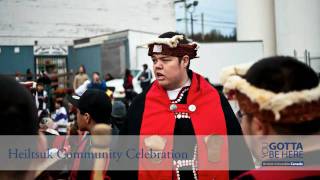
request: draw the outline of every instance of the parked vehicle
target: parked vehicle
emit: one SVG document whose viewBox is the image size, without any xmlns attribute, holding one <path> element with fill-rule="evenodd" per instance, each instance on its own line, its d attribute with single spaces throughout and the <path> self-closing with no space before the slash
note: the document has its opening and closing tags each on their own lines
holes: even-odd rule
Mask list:
<svg viewBox="0 0 320 180">
<path fill-rule="evenodd" d="M 123 87 L 124 80 L 122 79 L 124 78 L 117 78 L 119 79 L 114 79 L 106 82 L 108 88 L 115 88 L 113 95 L 114 98 L 120 99 L 125 98 L 125 91 Z M 131 70 L 131 74 L 132 74 L 134 78 L 133 79 L 133 83 L 134 91 L 139 94 L 139 93 L 143 92 L 142 91 L 140 84 L 140 81 L 139 83 L 138 78 L 142 72 L 141 70 Z"/>
</svg>

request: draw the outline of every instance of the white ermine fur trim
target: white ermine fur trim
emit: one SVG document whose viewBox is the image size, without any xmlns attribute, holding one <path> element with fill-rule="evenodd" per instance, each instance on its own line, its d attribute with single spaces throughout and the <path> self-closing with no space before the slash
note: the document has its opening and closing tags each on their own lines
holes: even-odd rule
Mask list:
<svg viewBox="0 0 320 180">
<path fill-rule="evenodd" d="M 163 44 L 167 45 L 172 48 L 176 48 L 180 40 L 183 40 L 183 35 L 176 35 L 171 38 L 157 38 L 152 41 L 149 43 L 148 44 L 148 45 L 153 44 Z"/>
<path fill-rule="evenodd" d="M 253 102 L 258 103 L 260 110 L 269 110 L 273 112 L 275 116 L 275 120 L 278 121 L 280 120 L 280 111 L 291 105 L 295 104 L 312 102 L 320 99 L 320 84 L 316 87 L 312 89 L 299 91 L 294 91 L 286 93 L 279 93 L 277 94 L 271 91 L 266 90 L 255 87 L 239 76 L 234 75 L 228 78 L 223 85 L 224 85 L 224 92 L 227 93 L 231 90 L 237 90 L 246 95 Z"/>
<path fill-rule="evenodd" d="M 241 64 L 233 66 L 230 66 L 222 69 L 220 76 L 220 81 L 223 85 L 225 83 L 230 76 L 237 75 L 241 76 L 245 75 L 249 68 L 252 66 L 253 62 L 249 63 L 243 64 Z"/>
<path fill-rule="evenodd" d="M 182 35 L 176 35 L 171 38 L 157 38 L 149 42 L 148 45 L 155 44 L 163 44 L 167 45 L 172 48 L 176 48 L 180 40 L 183 40 L 184 36 Z M 195 50 L 198 50 L 200 48 L 199 44 L 195 42 L 192 42 L 188 44 L 191 45 L 196 44 L 196 46 Z"/>
</svg>

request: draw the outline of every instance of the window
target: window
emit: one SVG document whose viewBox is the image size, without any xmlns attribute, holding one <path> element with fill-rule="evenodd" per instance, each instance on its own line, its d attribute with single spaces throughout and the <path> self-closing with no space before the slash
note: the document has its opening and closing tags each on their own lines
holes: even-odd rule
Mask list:
<svg viewBox="0 0 320 180">
<path fill-rule="evenodd" d="M 18 54 L 19 52 L 20 54 L 20 48 L 19 47 L 15 47 L 14 49 L 14 53 Z"/>
</svg>

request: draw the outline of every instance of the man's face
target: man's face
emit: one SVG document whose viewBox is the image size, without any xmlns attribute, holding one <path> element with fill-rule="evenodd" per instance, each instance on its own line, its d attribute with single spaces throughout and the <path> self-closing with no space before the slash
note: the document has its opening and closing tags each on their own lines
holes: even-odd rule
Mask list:
<svg viewBox="0 0 320 180">
<path fill-rule="evenodd" d="M 265 129 L 266 124 L 261 123 L 260 120 L 259 120 L 251 114 L 250 113 L 246 113 L 242 111 L 241 120 L 241 126 L 243 133 L 245 137 L 246 142 L 251 152 L 255 157 L 255 158 L 259 159 L 263 156 L 261 156 L 262 148 L 261 144 L 262 140 L 264 141 L 268 141 L 267 140 L 265 135 L 269 135 L 264 132 L 264 127 Z"/>
<path fill-rule="evenodd" d="M 244 111 L 240 110 L 237 113 L 237 118 L 239 119 L 241 127 L 242 130 L 244 135 L 250 135 L 252 134 L 251 127 L 251 123 L 248 116 Z"/>
<path fill-rule="evenodd" d="M 39 85 L 41 84 L 37 85 L 37 87 L 36 87 L 38 92 L 43 91 L 44 88 L 43 85 Z"/>
<path fill-rule="evenodd" d="M 255 137 L 252 128 L 252 120 L 249 118 L 253 118 L 251 116 L 247 114 L 242 111 L 241 110 L 239 114 L 241 114 L 239 118 L 241 118 L 241 123 L 240 123 L 243 134 L 245 138 L 245 140 L 250 150 L 255 157 L 258 157 L 258 152 L 257 148 L 255 148 L 257 145 L 256 139 L 252 137 Z"/>
<path fill-rule="evenodd" d="M 98 74 L 94 73 L 93 76 L 93 81 L 95 82 L 99 82 L 100 80 L 100 78 Z"/>
<path fill-rule="evenodd" d="M 55 103 L 55 108 L 58 109 L 61 107 L 59 103 Z"/>
<path fill-rule="evenodd" d="M 79 67 L 79 72 L 82 73 L 84 72 L 84 70 L 82 66 Z"/>
<path fill-rule="evenodd" d="M 184 84 L 185 79 L 186 74 L 187 76 L 186 69 L 189 60 L 187 56 L 187 62 L 183 60 L 180 63 L 178 57 L 164 55 L 158 54 L 156 54 L 152 56 L 153 66 L 154 73 L 157 80 L 161 86 L 168 90 L 172 90 L 178 88 Z"/>
<path fill-rule="evenodd" d="M 77 122 L 79 130 L 84 131 L 88 130 L 87 129 L 87 124 L 86 117 L 87 119 L 86 115 L 81 114 L 79 109 L 77 107 Z"/>
</svg>

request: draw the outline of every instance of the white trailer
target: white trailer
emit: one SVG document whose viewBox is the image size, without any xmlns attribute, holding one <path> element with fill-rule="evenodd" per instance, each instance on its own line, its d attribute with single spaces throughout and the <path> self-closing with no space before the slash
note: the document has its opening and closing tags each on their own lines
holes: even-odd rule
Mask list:
<svg viewBox="0 0 320 180">
<path fill-rule="evenodd" d="M 239 64 L 247 63 L 256 61 L 264 57 L 263 50 L 263 45 L 262 41 L 247 41 L 245 42 L 236 42 L 214 43 L 200 43 L 200 48 L 198 54 L 199 58 L 193 59 L 191 62 L 190 68 L 194 71 L 199 73 L 205 77 L 209 78 L 210 82 L 213 84 L 220 84 L 219 77 L 222 69 L 228 66 Z M 137 57 L 137 64 L 139 68 L 143 64 L 147 64 L 152 68 L 152 63 L 151 59 L 147 55 L 148 49 L 143 46 L 139 46 L 136 53 Z"/>
<path fill-rule="evenodd" d="M 121 77 L 123 77 L 125 68 L 133 70 L 132 72 L 137 72 L 142 69 L 142 64 L 147 64 L 150 69 L 152 69 L 152 63 L 151 59 L 148 55 L 148 49 L 146 45 L 150 40 L 158 36 L 157 34 L 134 31 L 125 31 L 123 32 L 109 35 L 108 38 L 103 41 L 102 49 L 102 71 L 107 72 L 113 72 L 116 74 L 118 79 L 108 82 L 108 85 L 116 87 L 116 92 L 117 96 L 122 97 L 124 91 L 122 87 L 123 81 Z M 211 83 L 217 85 L 221 84 L 219 80 L 219 76 L 222 69 L 228 66 L 256 61 L 264 57 L 263 45 L 262 41 L 245 41 L 241 42 L 208 43 L 200 43 L 200 48 L 198 53 L 199 58 L 192 60 L 190 68 L 194 71 L 199 73 L 210 80 Z M 134 73 L 134 88 L 137 93 L 142 92 L 138 82 L 136 73 Z"/>
</svg>

